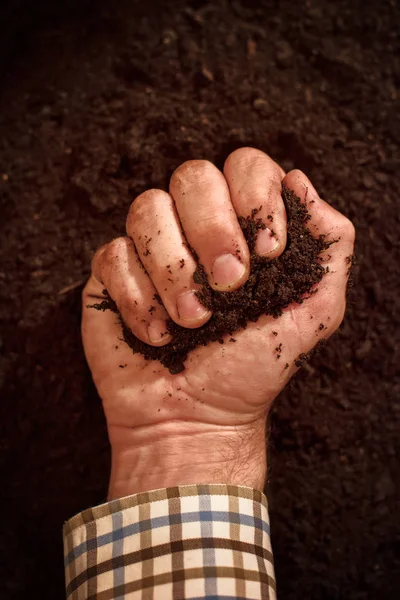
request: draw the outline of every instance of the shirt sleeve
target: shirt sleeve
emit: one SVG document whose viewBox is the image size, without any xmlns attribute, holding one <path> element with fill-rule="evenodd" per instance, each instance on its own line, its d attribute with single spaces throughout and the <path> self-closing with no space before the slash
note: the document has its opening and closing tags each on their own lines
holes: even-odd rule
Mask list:
<svg viewBox="0 0 400 600">
<path fill-rule="evenodd" d="M 270 530 L 266 497 L 261 492 L 245 487 L 216 484 L 210 485 L 190 485 L 157 490 L 125 497 L 84 511 L 73 518 L 64 525 L 64 553 L 66 580 L 67 600 L 110 600 L 122 598 L 127 600 L 234 599 L 275 599 L 275 581 L 270 539 Z"/>
</svg>

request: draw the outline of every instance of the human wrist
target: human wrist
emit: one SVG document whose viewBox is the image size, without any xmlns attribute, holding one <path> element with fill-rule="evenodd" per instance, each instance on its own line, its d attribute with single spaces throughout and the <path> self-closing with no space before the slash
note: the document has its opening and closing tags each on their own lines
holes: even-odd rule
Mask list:
<svg viewBox="0 0 400 600">
<path fill-rule="evenodd" d="M 110 500 L 154 489 L 191 484 L 201 484 L 224 483 L 232 485 L 242 485 L 262 490 L 265 482 L 266 469 L 265 423 L 262 419 L 253 423 L 231 427 L 212 426 L 207 424 L 184 422 L 164 423 L 136 430 L 129 429 L 109 430 L 112 450 L 112 463 L 108 499 Z"/>
</svg>

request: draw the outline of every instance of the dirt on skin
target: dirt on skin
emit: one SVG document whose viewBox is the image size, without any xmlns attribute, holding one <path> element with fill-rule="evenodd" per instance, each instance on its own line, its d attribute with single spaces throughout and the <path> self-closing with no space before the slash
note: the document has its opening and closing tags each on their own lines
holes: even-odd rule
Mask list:
<svg viewBox="0 0 400 600">
<path fill-rule="evenodd" d="M 213 313 L 209 321 L 198 329 L 187 329 L 179 326 L 171 319 L 167 319 L 167 330 L 172 336 L 172 341 L 164 347 L 152 347 L 139 340 L 124 322 L 116 305 L 104 289 L 103 294 L 107 297 L 103 301 L 89 306 L 98 310 L 111 310 L 119 315 L 124 339 L 134 352 L 139 352 L 147 359 L 159 361 L 169 369 L 173 375 L 184 371 L 184 364 L 189 352 L 198 346 L 218 341 L 222 344 L 226 341 L 235 342 L 234 332 L 245 327 L 249 321 L 256 321 L 261 315 L 271 315 L 277 319 L 282 313 L 283 309 L 293 302 L 302 303 L 312 293 L 316 293 L 318 289 L 315 285 L 320 282 L 325 272 L 320 254 L 334 242 L 327 242 L 322 235 L 315 239 L 307 228 L 307 222 L 310 218 L 307 206 L 287 188 L 283 186 L 282 197 L 287 211 L 287 244 L 285 250 L 280 257 L 274 260 L 258 256 L 254 250 L 258 231 L 267 227 L 257 215 L 259 209 L 255 208 L 247 218 L 239 217 L 239 222 L 250 251 L 251 259 L 251 270 L 247 282 L 239 290 L 223 293 L 214 291 L 209 284 L 204 268 L 199 264 L 193 275 L 194 282 L 201 285 L 197 295 L 202 304 Z M 273 237 L 273 216 L 269 215 L 271 233 Z M 301 367 L 305 355 L 296 361 Z M 281 353 L 278 346 L 277 355 L 280 359 Z"/>
<path fill-rule="evenodd" d="M 0 543 L 0 597 L 15 600 L 38 596 L 44 600 L 64 597 L 61 527 L 64 521 L 78 511 L 105 500 L 110 458 L 102 408 L 84 359 L 80 336 L 81 289 L 89 273 L 91 256 L 99 245 L 125 233 L 122 227 L 132 198 L 150 187 L 165 188 L 175 167 L 187 159 L 206 158 L 221 167 L 229 152 L 244 145 L 256 146 L 270 154 L 287 171 L 296 167 L 306 172 L 322 197 L 353 220 L 357 230 L 355 284 L 350 293 L 346 318 L 340 331 L 315 358 L 308 362 L 277 399 L 270 420 L 268 440 L 268 495 L 279 600 L 397 600 L 400 596 L 400 495 L 399 484 L 400 429 L 399 274 L 400 72 L 399 5 L 391 0 L 321 1 L 261 0 L 145 2 L 141 0 L 95 1 L 3 0 L 0 23 L 0 457 L 2 516 Z"/>
</svg>

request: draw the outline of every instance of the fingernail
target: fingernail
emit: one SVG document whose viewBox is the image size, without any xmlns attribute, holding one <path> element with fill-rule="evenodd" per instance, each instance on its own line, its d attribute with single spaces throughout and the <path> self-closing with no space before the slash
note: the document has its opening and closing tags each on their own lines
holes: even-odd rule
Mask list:
<svg viewBox="0 0 400 600">
<path fill-rule="evenodd" d="M 165 321 L 160 319 L 155 319 L 157 320 L 152 321 L 148 327 L 148 334 L 149 340 L 153 343 L 158 343 L 163 340 L 170 337 L 167 328 Z"/>
<path fill-rule="evenodd" d="M 267 255 L 276 249 L 279 243 L 275 234 L 269 229 L 267 228 L 259 231 L 258 235 L 255 248 L 256 252 L 260 255 Z"/>
<path fill-rule="evenodd" d="M 236 283 L 243 275 L 246 269 L 245 265 L 238 260 L 233 254 L 223 254 L 214 261 L 212 268 L 212 277 L 213 283 L 219 286 L 227 287 Z"/>
<path fill-rule="evenodd" d="M 183 294 L 177 297 L 177 308 L 179 316 L 182 320 L 191 320 L 198 319 L 208 313 L 208 311 L 199 301 L 194 291 L 190 291 Z"/>
</svg>

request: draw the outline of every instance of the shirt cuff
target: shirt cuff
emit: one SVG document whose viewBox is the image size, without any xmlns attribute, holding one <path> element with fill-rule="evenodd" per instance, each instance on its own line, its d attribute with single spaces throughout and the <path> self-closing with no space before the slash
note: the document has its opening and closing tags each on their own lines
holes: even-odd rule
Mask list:
<svg viewBox="0 0 400 600">
<path fill-rule="evenodd" d="M 64 525 L 64 552 L 67 600 L 112 600 L 118 598 L 146 600 L 152 598 L 167 600 L 216 598 L 231 599 L 275 599 L 275 582 L 266 496 L 260 492 L 246 487 L 215 484 L 211 485 L 189 485 L 151 491 L 123 498 L 83 511 Z"/>
</svg>

